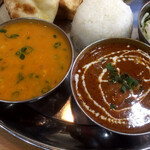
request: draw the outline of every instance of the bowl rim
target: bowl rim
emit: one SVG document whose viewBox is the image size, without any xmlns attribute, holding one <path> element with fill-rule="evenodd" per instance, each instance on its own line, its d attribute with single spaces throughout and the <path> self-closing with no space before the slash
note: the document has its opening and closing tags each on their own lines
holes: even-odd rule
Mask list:
<svg viewBox="0 0 150 150">
<path fill-rule="evenodd" d="M 70 65 L 65 75 L 59 83 L 53 88 L 47 92 L 38 96 L 37 97 L 24 100 L 12 101 L 0 99 L 0 102 L 9 103 L 14 103 L 12 104 L 19 103 L 17 104 L 21 103 L 30 102 L 34 102 L 43 98 L 54 92 L 55 92 L 56 89 L 62 84 L 69 74 L 70 71 L 73 64 L 74 56 L 74 48 L 72 42 L 70 38 L 64 30 L 62 29 L 57 25 L 53 23 L 39 18 L 29 17 L 26 17 L 22 18 L 17 18 L 6 21 L 0 24 L 0 29 L 4 27 L 5 26 L 16 23 L 27 22 L 31 22 L 40 23 L 49 27 L 51 27 L 59 31 L 65 38 L 67 40 L 70 47 L 71 54 L 71 58 Z"/>
<path fill-rule="evenodd" d="M 145 13 L 147 12 L 146 9 L 147 11 L 147 7 L 150 7 L 150 1 L 148 1 L 148 2 L 144 4 L 142 8 L 140 10 L 138 14 L 138 30 L 140 30 L 140 34 L 141 33 L 143 37 L 141 37 L 145 39 L 143 40 L 146 41 L 149 45 L 150 43 L 150 42 L 148 42 L 147 38 L 145 36 L 142 31 L 141 24 L 141 20 Z M 145 10 L 144 14 L 143 12 Z M 142 17 L 142 12 L 143 14 L 143 15 Z"/>
<path fill-rule="evenodd" d="M 84 54 L 90 50 L 91 48 L 95 47 L 100 44 L 106 41 L 110 41 L 113 40 L 117 41 L 120 40 L 124 41 L 128 41 L 141 44 L 146 47 L 149 48 L 149 55 L 150 53 L 150 45 L 147 44 L 138 40 L 132 39 L 133 38 L 128 38 L 124 37 L 126 38 L 107 38 L 100 40 L 98 40 L 92 43 L 87 46 L 79 53 L 74 62 L 70 73 L 70 84 L 73 97 L 76 102 L 78 106 L 87 117 L 93 122 L 97 125 L 109 131 L 120 135 L 133 136 L 141 136 L 145 135 L 150 134 L 150 131 L 143 132 L 137 133 L 130 133 L 122 132 L 111 129 L 109 129 L 109 128 L 102 125 L 96 121 L 86 113 L 79 103 L 75 95 L 75 93 L 73 89 L 74 89 L 73 86 L 73 75 L 74 69 L 78 61 L 83 55 Z"/>
</svg>

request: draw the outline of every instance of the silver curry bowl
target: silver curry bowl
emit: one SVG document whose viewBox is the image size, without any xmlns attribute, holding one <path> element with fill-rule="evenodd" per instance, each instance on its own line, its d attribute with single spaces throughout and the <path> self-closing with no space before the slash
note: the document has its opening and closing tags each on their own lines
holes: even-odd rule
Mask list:
<svg viewBox="0 0 150 150">
<path fill-rule="evenodd" d="M 48 27 L 60 32 L 60 34 L 62 34 L 68 43 L 71 51 L 71 60 L 70 65 L 68 69 L 68 70 L 65 75 L 62 79 L 55 87 L 51 89 L 47 92 L 43 94 L 40 94 L 42 95 L 31 99 L 16 101 L 8 101 L 1 99 L 0 98 L 0 102 L 15 104 L 23 103 L 27 103 L 39 101 L 45 99 L 56 99 L 56 97 L 57 95 L 57 98 L 62 99 L 62 97 L 61 93 L 64 94 L 62 89 L 64 89 L 64 86 L 68 85 L 68 76 L 73 62 L 74 54 L 73 47 L 71 41 L 67 35 L 61 28 L 54 24 L 44 20 L 36 18 L 18 18 L 16 19 L 12 19 L 8 21 L 3 23 L 0 25 L 0 29 L 1 29 L 7 25 L 19 22 L 19 23 L 24 22 L 31 22 L 40 23 Z M 50 65 L 49 67 L 51 67 Z M 58 93 L 60 94 L 57 94 Z"/>
<path fill-rule="evenodd" d="M 100 129 L 104 131 L 103 135 L 102 133 L 104 139 L 107 138 L 111 141 L 112 139 L 112 143 L 114 140 L 114 144 L 116 143 L 115 140 L 121 141 L 118 138 L 118 137 L 124 139 L 128 138 L 128 140 L 126 142 L 128 141 L 129 143 L 127 144 L 135 145 L 139 142 L 143 142 L 144 140 L 147 144 L 150 138 L 150 131 L 134 133 L 130 133 L 122 132 L 115 130 L 111 129 L 108 127 L 106 127 L 91 117 L 83 107 L 79 101 L 83 101 L 81 100 L 77 100 L 77 94 L 75 94 L 75 89 L 73 86 L 73 81 L 75 77 L 73 76 L 76 76 L 72 73 L 74 73 L 74 69 L 76 68 L 78 63 L 80 62 L 78 61 L 84 57 L 84 54 L 92 49 L 93 49 L 98 46 L 100 46 L 104 44 L 117 43 L 123 43 L 129 45 L 134 45 L 139 49 L 141 49 L 150 55 L 150 46 L 144 43 L 133 39 L 123 38 L 114 38 L 110 39 L 106 39 L 98 41 L 95 42 L 85 48 L 78 56 L 75 61 L 73 65 L 73 67 L 71 71 L 71 75 L 70 82 L 73 95 L 75 101 L 80 109 L 81 112 L 86 115 L 88 119 L 84 119 L 82 116 L 79 122 L 85 122 L 90 120 L 94 123 L 100 127 Z M 137 114 L 138 116 L 138 111 Z"/>
</svg>

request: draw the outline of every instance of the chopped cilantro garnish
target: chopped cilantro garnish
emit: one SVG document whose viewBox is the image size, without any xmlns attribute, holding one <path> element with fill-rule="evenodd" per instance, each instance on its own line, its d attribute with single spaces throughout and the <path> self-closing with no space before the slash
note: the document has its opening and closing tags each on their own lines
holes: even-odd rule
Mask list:
<svg viewBox="0 0 150 150">
<path fill-rule="evenodd" d="M 29 46 L 25 46 L 21 48 L 20 51 L 21 52 L 25 54 L 28 54 L 32 52 L 33 50 L 33 48 Z"/>
<path fill-rule="evenodd" d="M 17 84 L 21 82 L 24 78 L 25 77 L 21 74 L 23 73 L 18 73 L 17 76 L 17 83 L 16 81 Z"/>
<path fill-rule="evenodd" d="M 54 44 L 54 48 L 57 48 L 61 46 L 61 42 L 57 42 Z"/>
<path fill-rule="evenodd" d="M 123 84 L 120 89 L 120 90 L 123 94 L 124 92 L 125 94 L 126 88 Z"/>
<path fill-rule="evenodd" d="M 0 29 L 1 34 L 2 33 L 6 33 L 8 31 L 5 29 Z"/>
<path fill-rule="evenodd" d="M 119 75 L 117 70 L 115 70 L 111 63 L 108 63 L 106 66 L 107 69 L 110 73 L 110 79 L 109 81 L 113 83 L 117 82 L 121 84 L 120 92 L 121 91 L 123 93 L 127 92 L 125 91 L 128 90 L 133 89 L 133 91 L 138 84 L 138 81 L 134 79 L 129 75 L 125 73 L 123 73 Z"/>
<path fill-rule="evenodd" d="M 17 57 L 18 55 L 20 59 L 23 60 L 24 60 L 25 56 L 25 55 L 30 54 L 33 50 L 33 48 L 29 46 L 25 46 L 23 47 L 18 51 L 16 53 Z"/>
<path fill-rule="evenodd" d="M 8 38 L 15 38 L 19 36 L 18 34 L 12 34 L 9 36 L 5 33 L 7 33 L 7 30 L 5 29 L 0 29 L 0 33 L 2 33 Z"/>
<path fill-rule="evenodd" d="M 25 55 L 21 53 L 19 57 L 22 61 L 25 57 Z"/>
<path fill-rule="evenodd" d="M 54 35 L 52 36 L 55 38 L 58 36 Z"/>
<path fill-rule="evenodd" d="M 19 36 L 18 34 L 11 34 L 10 36 L 6 35 L 4 35 L 8 38 L 15 38 Z"/>
<path fill-rule="evenodd" d="M 108 63 L 106 66 L 107 70 L 112 71 L 110 72 L 114 71 L 114 68 L 111 63 Z"/>
<path fill-rule="evenodd" d="M 117 107 L 113 104 L 110 104 L 110 109 L 115 109 Z"/>
</svg>

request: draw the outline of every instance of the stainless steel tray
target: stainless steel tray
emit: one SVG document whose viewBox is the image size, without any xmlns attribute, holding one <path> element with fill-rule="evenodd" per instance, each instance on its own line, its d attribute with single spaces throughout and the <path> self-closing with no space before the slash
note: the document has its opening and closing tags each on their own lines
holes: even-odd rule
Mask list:
<svg viewBox="0 0 150 150">
<path fill-rule="evenodd" d="M 150 149 L 150 135 L 136 136 L 131 136 L 119 135 L 115 133 L 106 130 L 96 125 L 87 118 L 81 111 L 76 104 L 72 96 L 69 83 L 69 76 L 67 81 L 66 79 L 64 86 L 60 88 L 58 93 L 48 98 L 41 101 L 25 104 L 10 104 L 0 103 L 0 127 L 9 132 L 9 133 L 26 142 L 44 149 L 56 149 L 80 150 L 109 149 L 145 149 Z M 137 20 L 139 11 L 144 4 L 150 0 L 134 0 L 129 4 L 134 14 L 134 28 L 133 32 L 132 37 L 138 39 L 137 26 Z M 1 5 L 0 10 L 0 17 L 5 21 L 9 19 L 8 14 L 4 14 L 5 9 L 3 5 Z M 64 28 L 64 26 L 61 22 L 57 24 Z"/>
</svg>

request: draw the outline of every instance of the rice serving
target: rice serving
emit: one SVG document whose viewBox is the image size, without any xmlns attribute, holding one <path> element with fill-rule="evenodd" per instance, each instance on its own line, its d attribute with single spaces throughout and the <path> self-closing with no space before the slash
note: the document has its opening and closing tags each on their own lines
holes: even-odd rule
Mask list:
<svg viewBox="0 0 150 150">
<path fill-rule="evenodd" d="M 78 50 L 82 50 L 84 48 L 88 45 L 95 41 L 106 38 L 128 37 L 131 37 L 132 30 L 133 28 L 133 15 L 132 11 L 128 5 L 126 4 L 121 0 L 84 0 L 83 2 L 78 8 L 73 20 L 72 24 L 71 33 L 71 37 L 74 45 Z"/>
</svg>

